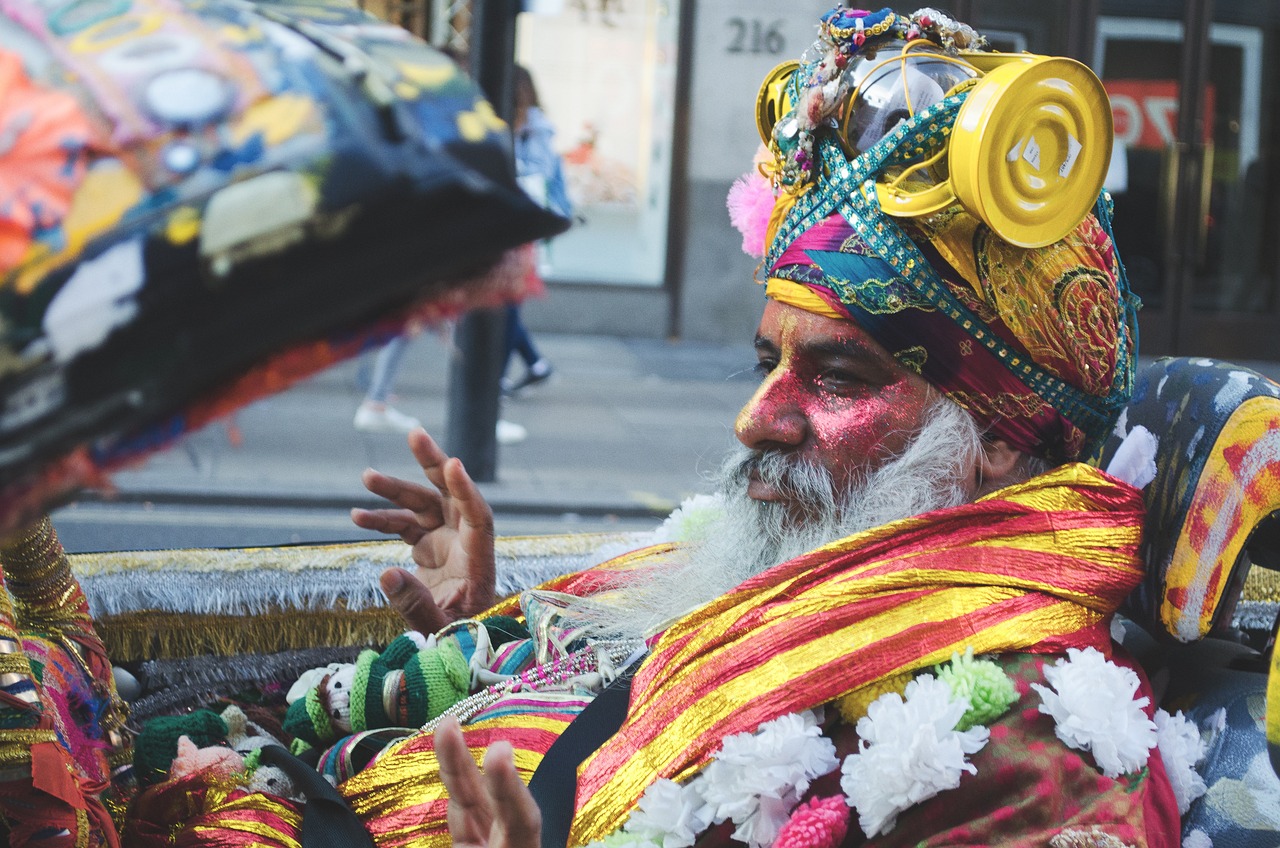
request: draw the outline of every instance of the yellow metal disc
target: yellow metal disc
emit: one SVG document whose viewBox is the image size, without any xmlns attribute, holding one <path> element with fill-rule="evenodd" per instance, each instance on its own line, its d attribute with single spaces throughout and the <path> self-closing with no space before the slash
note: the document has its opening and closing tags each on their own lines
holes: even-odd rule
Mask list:
<svg viewBox="0 0 1280 848">
<path fill-rule="evenodd" d="M 951 184 L 959 201 L 1009 243 L 1024 247 L 1040 247 L 1059 240 L 1079 224 L 1095 203 L 1109 165 L 1113 132 L 1110 105 L 1102 85 L 1090 69 L 1072 59 L 1039 56 L 1035 61 L 1011 63 L 996 67 L 979 81 L 959 111 L 951 138 L 948 160 Z"/>
<path fill-rule="evenodd" d="M 758 93 L 756 103 L 756 113 L 757 125 L 762 141 L 767 145 L 771 142 L 773 128 L 776 122 L 795 107 L 789 84 L 792 76 L 800 67 L 800 62 L 793 60 L 789 60 L 778 65 L 767 74 Z"/>
</svg>

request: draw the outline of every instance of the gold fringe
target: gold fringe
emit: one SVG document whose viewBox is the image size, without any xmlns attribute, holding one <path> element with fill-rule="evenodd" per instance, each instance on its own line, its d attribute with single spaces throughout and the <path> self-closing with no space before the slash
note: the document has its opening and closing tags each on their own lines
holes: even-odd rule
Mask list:
<svg viewBox="0 0 1280 848">
<path fill-rule="evenodd" d="M 340 607 L 324 611 L 274 608 L 263 613 L 250 616 L 178 613 L 148 610 L 100 618 L 96 627 L 115 663 L 209 655 L 265 654 L 305 648 L 385 645 L 404 630 L 404 623 L 391 608 L 368 608 L 356 611 Z"/>
</svg>

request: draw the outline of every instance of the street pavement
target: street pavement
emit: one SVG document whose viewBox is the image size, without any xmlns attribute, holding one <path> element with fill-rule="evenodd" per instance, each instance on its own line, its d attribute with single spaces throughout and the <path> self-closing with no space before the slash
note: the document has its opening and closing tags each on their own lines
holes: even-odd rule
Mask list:
<svg viewBox="0 0 1280 848">
<path fill-rule="evenodd" d="M 708 490 L 707 480 L 732 442 L 733 418 L 754 387 L 754 355 L 748 342 L 728 345 L 541 333 L 535 341 L 556 369 L 551 380 L 503 401 L 502 417 L 528 429 L 524 442 L 499 448 L 496 481 L 480 485 L 495 511 L 498 534 L 565 529 L 652 526 L 689 495 Z M 54 514 L 55 525 L 91 516 L 102 500 L 121 509 L 141 505 L 156 520 L 164 520 L 164 510 L 247 508 L 251 510 L 344 509 L 374 503 L 358 479 L 366 466 L 413 479 L 422 479 L 401 435 L 357 432 L 352 423 L 374 355 L 368 354 L 239 411 L 232 419 L 211 425 L 133 468 L 114 473 L 115 493 L 87 493 L 79 503 Z M 445 337 L 425 333 L 411 342 L 396 384 L 394 406 L 420 419 L 429 432 L 444 437 L 450 345 Z"/>
</svg>

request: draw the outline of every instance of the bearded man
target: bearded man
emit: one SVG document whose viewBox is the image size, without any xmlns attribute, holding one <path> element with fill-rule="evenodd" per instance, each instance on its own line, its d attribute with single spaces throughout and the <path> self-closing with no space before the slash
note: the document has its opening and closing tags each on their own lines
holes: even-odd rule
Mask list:
<svg viewBox="0 0 1280 848">
<path fill-rule="evenodd" d="M 762 382 L 735 422 L 742 449 L 727 461 L 720 489 L 725 513 L 697 545 L 656 547 L 552 583 L 561 620 L 585 624 L 588 642 L 643 640 L 648 652 L 613 707 L 605 707 L 617 685 L 549 730 L 511 708 L 486 727 L 444 721 L 434 739 L 410 744 L 342 787 L 356 811 L 381 817 L 372 832 L 445 845 L 439 770 L 449 790 L 448 823 L 454 845 L 618 844 L 689 846 L 733 840 L 755 846 L 873 844 L 1177 845 L 1178 806 L 1160 754 L 1147 683 L 1109 638 L 1112 614 L 1141 577 L 1142 500 L 1137 490 L 1081 463 L 1110 431 L 1133 383 L 1134 308 L 1109 232 L 1108 198 L 1044 247 L 1016 247 L 959 204 L 898 225 L 884 216 L 867 184 L 899 160 L 902 145 L 944 144 L 965 88 L 928 104 L 850 160 L 835 133 L 844 70 L 896 43 L 927 39 L 942 56 L 979 43 L 974 32 L 929 10 L 907 16 L 836 9 L 822 20 L 822 40 L 794 77 L 766 168 L 773 210 L 762 232 L 767 299 L 755 342 Z M 398 508 L 352 512 L 361 527 L 399 534 L 412 546 L 418 577 L 398 570 L 384 574 L 383 589 L 411 626 L 428 633 L 494 604 L 493 515 L 461 465 L 419 430 L 408 439 L 431 487 L 366 472 L 364 484 Z M 416 801 L 383 802 L 406 779 L 428 784 Z M 468 752 L 490 748 L 482 776 Z"/>
</svg>

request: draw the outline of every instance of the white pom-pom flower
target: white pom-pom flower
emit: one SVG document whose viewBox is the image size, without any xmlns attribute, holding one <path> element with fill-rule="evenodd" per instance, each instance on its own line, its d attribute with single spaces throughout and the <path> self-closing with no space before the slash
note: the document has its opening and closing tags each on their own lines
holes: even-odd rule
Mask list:
<svg viewBox="0 0 1280 848">
<path fill-rule="evenodd" d="M 727 737 L 712 761 L 695 781 L 708 809 L 705 814 L 717 824 L 731 819 L 737 826 L 732 837 L 753 846 L 770 845 L 811 782 L 818 777 L 835 770 L 839 764 L 833 742 L 821 736 L 818 717 L 811 710 L 785 715 L 761 725 L 755 733 L 741 733 Z"/>
<path fill-rule="evenodd" d="M 1172 715 L 1162 709 L 1155 712 L 1155 723 L 1157 730 L 1157 744 L 1177 802 L 1180 815 L 1185 815 L 1193 802 L 1207 791 L 1206 783 L 1196 768 L 1206 755 L 1206 747 L 1195 724 L 1184 716 L 1180 711 Z"/>
<path fill-rule="evenodd" d="M 651 543 L 696 541 L 704 537 L 706 530 L 710 523 L 722 516 L 724 511 L 723 498 L 718 494 L 699 494 L 684 500 L 664 521 L 652 534 Z"/>
<path fill-rule="evenodd" d="M 1043 699 L 1038 711 L 1054 717 L 1056 737 L 1071 748 L 1091 752 L 1104 775 L 1113 778 L 1140 770 L 1146 765 L 1150 750 L 1157 744 L 1156 725 L 1143 711 L 1150 699 L 1134 697 L 1140 683 L 1136 674 L 1107 660 L 1094 648 L 1081 649 L 1068 649 L 1068 658 L 1044 668 L 1045 677 L 1052 689 L 1039 684 L 1031 684 Z"/>
<path fill-rule="evenodd" d="M 1126 482 L 1138 489 L 1143 489 L 1153 480 L 1157 472 L 1155 461 L 1159 445 L 1159 439 L 1142 425 L 1136 425 L 1121 442 L 1106 470 L 1108 474 Z"/>
<path fill-rule="evenodd" d="M 1211 839 L 1205 831 L 1197 828 L 1190 831 L 1182 841 L 1182 848 L 1213 848 L 1213 843 Z"/>
<path fill-rule="evenodd" d="M 630 835 L 656 843 L 664 848 L 688 848 L 693 845 L 700 833 L 712 823 L 709 808 L 705 805 L 698 789 L 701 782 L 695 779 L 685 786 L 667 779 L 659 779 L 647 788 L 623 829 Z"/>
<path fill-rule="evenodd" d="M 847 757 L 842 767 L 841 785 L 850 806 L 857 810 L 860 825 L 869 838 L 891 831 L 899 814 L 916 804 L 958 786 L 963 773 L 976 774 L 976 768 L 965 757 L 984 748 L 990 734 L 986 728 L 978 725 L 960 733 L 955 727 L 970 705 L 954 695 L 950 687 L 930 674 L 922 674 L 908 684 L 902 696 L 888 692 L 870 704 L 867 715 L 858 721 L 859 751 Z"/>
<path fill-rule="evenodd" d="M 643 836 L 631 834 L 623 830 L 619 830 L 610 834 L 601 840 L 587 844 L 586 848 L 662 848 L 661 841 L 648 836 Z"/>
</svg>

